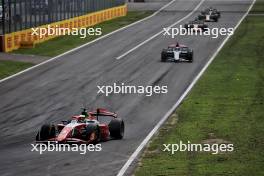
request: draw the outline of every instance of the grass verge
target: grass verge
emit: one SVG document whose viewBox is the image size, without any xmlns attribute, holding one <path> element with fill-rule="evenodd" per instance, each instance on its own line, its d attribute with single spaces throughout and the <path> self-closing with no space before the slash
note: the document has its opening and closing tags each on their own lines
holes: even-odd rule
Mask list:
<svg viewBox="0 0 264 176">
<path fill-rule="evenodd" d="M 247 176 L 252 175 L 257 176 L 264 175 L 263 164 L 264 166 L 264 123 L 263 119 L 264 115 L 264 57 L 263 53 L 264 43 L 264 18 L 261 16 L 248 16 L 239 27 L 234 36 L 230 39 L 199 81 L 195 86 L 190 94 L 176 112 L 170 117 L 168 121 L 150 143 L 145 152 L 135 171 L 135 176 L 144 176 L 148 175 L 155 176 L 173 176 L 178 175 L 183 176 L 187 175 L 202 176 L 215 176 L 219 175 L 224 176 Z M 190 141 L 195 144 L 199 144 L 208 139 L 215 139 L 228 141 L 234 144 L 234 151 L 215 155 L 205 152 L 177 152 L 173 155 L 167 152 L 163 152 L 163 144 L 179 144 L 180 140 L 186 143 Z M 258 11 L 263 10 L 261 7 L 253 7 Z"/>
<path fill-rule="evenodd" d="M 6 77 L 16 73 L 25 69 L 34 65 L 35 64 L 30 63 L 14 61 L 2 61 L 1 59 L 0 64 L 0 79 L 2 79 Z"/>
<path fill-rule="evenodd" d="M 61 36 L 43 43 L 37 44 L 35 48 L 29 49 L 19 49 L 12 52 L 15 53 L 33 55 L 48 56 L 52 57 L 58 55 L 67 51 L 73 48 L 74 48 L 91 41 L 101 36 L 88 36 L 84 39 L 80 38 L 80 36 Z M 92 27 L 97 28 L 102 28 L 102 35 L 104 35 L 120 28 L 127 25 L 144 18 L 152 14 L 154 12 L 150 11 L 131 11 L 133 12 L 128 12 L 127 16 L 121 17 L 101 23 Z"/>
</svg>

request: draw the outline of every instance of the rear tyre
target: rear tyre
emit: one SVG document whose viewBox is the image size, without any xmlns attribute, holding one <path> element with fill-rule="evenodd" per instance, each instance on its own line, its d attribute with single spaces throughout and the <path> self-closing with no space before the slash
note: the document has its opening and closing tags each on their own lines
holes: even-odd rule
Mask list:
<svg viewBox="0 0 264 176">
<path fill-rule="evenodd" d="M 215 22 L 218 22 L 218 17 L 215 17 Z"/>
<path fill-rule="evenodd" d="M 42 125 L 40 130 L 39 131 L 36 136 L 36 140 L 39 141 L 43 141 L 47 140 L 51 138 L 54 138 L 56 135 L 56 129 L 54 125 L 47 124 L 43 124 L 45 125 Z"/>
<path fill-rule="evenodd" d="M 189 55 L 189 61 L 190 63 L 193 62 L 193 55 L 192 51 Z"/>
<path fill-rule="evenodd" d="M 123 120 L 118 118 L 114 118 L 116 119 L 112 119 L 109 124 L 109 126 L 110 136 L 115 139 L 122 139 L 124 136 L 124 132 L 125 126 Z"/>
<path fill-rule="evenodd" d="M 161 55 L 161 62 L 166 62 L 166 55 L 167 54 L 163 53 Z"/>
</svg>

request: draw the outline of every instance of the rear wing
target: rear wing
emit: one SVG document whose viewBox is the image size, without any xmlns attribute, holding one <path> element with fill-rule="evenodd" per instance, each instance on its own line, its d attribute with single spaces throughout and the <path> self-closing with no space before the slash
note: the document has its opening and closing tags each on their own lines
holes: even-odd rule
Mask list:
<svg viewBox="0 0 264 176">
<path fill-rule="evenodd" d="M 101 108 L 97 108 L 97 110 L 89 112 L 90 115 L 92 116 L 96 116 L 98 120 L 98 116 L 106 116 L 110 117 L 117 118 L 117 114 L 113 112 L 111 112 L 106 109 Z"/>
</svg>

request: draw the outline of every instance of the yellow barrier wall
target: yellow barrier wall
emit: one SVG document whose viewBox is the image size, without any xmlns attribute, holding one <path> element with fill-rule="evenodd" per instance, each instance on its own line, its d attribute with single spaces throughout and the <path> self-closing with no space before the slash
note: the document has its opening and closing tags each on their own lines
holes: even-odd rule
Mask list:
<svg viewBox="0 0 264 176">
<path fill-rule="evenodd" d="M 40 28 L 47 28 L 48 25 L 50 25 L 50 27 L 55 27 L 56 25 L 61 28 L 77 28 L 93 26 L 93 25 L 118 17 L 125 16 L 127 13 L 127 5 L 122 5 L 124 6 L 120 6 L 103 10 L 81 16 L 76 17 L 61 21 L 48 24 L 40 26 L 37 27 Z M 10 52 L 10 51 L 18 49 L 20 46 L 20 42 L 23 41 L 31 41 L 35 43 L 40 43 L 51 39 L 57 37 L 56 35 L 50 36 L 47 35 L 41 38 L 39 37 L 41 36 L 32 35 L 32 28 L 24 30 L 15 32 L 7 34 L 5 34 L 4 39 L 4 52 Z"/>
</svg>

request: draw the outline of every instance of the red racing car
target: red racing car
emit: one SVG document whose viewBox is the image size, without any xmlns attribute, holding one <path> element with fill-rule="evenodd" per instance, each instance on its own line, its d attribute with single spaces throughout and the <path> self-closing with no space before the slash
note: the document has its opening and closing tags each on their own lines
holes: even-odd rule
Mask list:
<svg viewBox="0 0 264 176">
<path fill-rule="evenodd" d="M 123 119 L 117 117 L 117 114 L 104 109 L 99 108 L 96 111 L 88 112 L 84 108 L 81 115 L 73 116 L 71 120 L 66 120 L 56 125 L 52 124 L 46 124 L 42 125 L 36 136 L 36 142 L 42 142 L 44 143 L 50 141 L 50 142 L 67 143 L 84 143 L 88 144 L 93 143 L 97 143 L 101 141 L 106 141 L 112 139 L 122 139 L 124 135 L 124 131 L 125 127 Z M 110 117 L 109 121 L 108 123 L 106 117 Z"/>
</svg>

